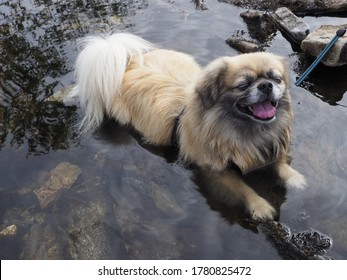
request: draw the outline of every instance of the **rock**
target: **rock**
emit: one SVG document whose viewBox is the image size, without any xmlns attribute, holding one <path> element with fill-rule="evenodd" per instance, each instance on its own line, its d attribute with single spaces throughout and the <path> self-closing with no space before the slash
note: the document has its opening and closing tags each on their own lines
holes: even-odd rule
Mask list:
<svg viewBox="0 0 347 280">
<path fill-rule="evenodd" d="M 69 225 L 66 234 L 68 238 L 67 243 L 68 243 L 67 250 L 72 259 L 92 260 L 101 259 L 124 259 L 126 254 L 122 241 L 118 237 L 119 235 L 107 221 L 107 209 L 104 202 L 98 201 L 87 202 L 86 205 L 78 205 L 68 213 L 69 218 L 68 223 Z"/>
<path fill-rule="evenodd" d="M 337 0 L 304 0 L 306 1 L 298 0 L 287 0 L 284 2 L 288 2 L 288 7 L 295 13 L 299 15 L 307 15 L 307 14 L 319 16 L 319 15 L 340 14 L 346 14 L 347 10 L 347 1 Z M 281 0 L 278 1 L 281 3 Z"/>
<path fill-rule="evenodd" d="M 334 243 L 340 252 L 344 255 L 347 253 L 347 242 L 346 238 L 347 234 L 347 218 L 344 213 L 334 213 L 334 215 L 322 216 L 327 213 L 322 213 L 321 217 L 323 218 L 315 221 L 310 221 L 314 223 L 309 225 L 313 227 L 318 227 L 325 232 L 329 232 L 329 234 L 333 239 Z"/>
<path fill-rule="evenodd" d="M 184 232 L 173 230 L 169 223 L 162 219 L 150 217 L 143 210 L 139 211 L 126 204 L 114 204 L 114 213 L 118 222 L 126 250 L 129 258 L 132 259 L 176 259 L 184 255 L 192 252 L 195 248 L 193 244 L 189 244 L 185 239 Z"/>
<path fill-rule="evenodd" d="M 24 239 L 25 246 L 22 253 L 20 257 L 21 259 L 34 260 L 44 260 L 51 259 L 49 260 L 63 259 L 63 250 L 59 242 L 59 239 L 56 234 L 56 229 L 47 223 L 47 217 L 45 216 L 42 222 L 37 222 L 32 225 L 29 231 L 25 234 Z"/>
<path fill-rule="evenodd" d="M 71 164 L 67 162 L 61 162 L 57 167 L 50 171 L 48 177 L 41 185 L 38 189 L 34 190 L 34 193 L 38 199 L 40 204 L 41 208 L 46 208 L 49 204 L 55 200 L 60 196 L 63 189 L 69 189 L 73 183 L 77 180 L 78 177 L 81 172 L 81 170 L 78 166 Z"/>
<path fill-rule="evenodd" d="M 315 15 L 326 15 L 335 13 L 340 15 L 347 13 L 347 1 L 335 0 L 278 0 L 267 1 L 263 0 L 218 0 L 221 2 L 229 3 L 238 6 L 250 9 L 264 10 L 269 11 L 274 11 L 280 7 L 286 7 L 298 15 L 308 15 L 306 14 Z"/>
<path fill-rule="evenodd" d="M 310 32 L 308 24 L 306 23 L 300 18 L 295 15 L 288 9 L 284 7 L 282 7 L 277 9 L 273 15 L 279 26 L 283 32 L 290 37 L 293 41 L 297 43 L 301 43 L 307 36 Z"/>
<path fill-rule="evenodd" d="M 65 105 L 72 105 L 78 103 L 78 99 L 77 96 L 70 95 L 74 88 L 74 85 L 70 85 L 59 90 L 52 95 L 46 98 L 45 101 L 48 102 L 56 102 L 61 103 Z"/>
<path fill-rule="evenodd" d="M 260 46 L 253 42 L 240 38 L 229 37 L 226 41 L 227 44 L 235 49 L 240 52 L 245 53 L 256 52 L 260 50 Z"/>
<path fill-rule="evenodd" d="M 194 2 L 197 9 L 204 10 L 208 10 L 208 8 L 205 2 L 205 0 L 193 0 L 193 2 Z"/>
<path fill-rule="evenodd" d="M 258 11 L 248 11 L 240 14 L 243 19 L 247 25 L 248 31 L 250 36 L 255 39 L 262 44 L 266 43 L 272 39 L 277 30 L 277 23 L 269 13 Z"/>
<path fill-rule="evenodd" d="M 5 236 L 12 236 L 16 235 L 17 231 L 17 226 L 15 225 L 11 225 L 7 227 L 0 232 L 0 237 Z"/>
<path fill-rule="evenodd" d="M 331 248 L 332 244 L 332 240 L 327 236 L 323 234 L 316 231 L 310 230 L 305 231 L 294 234 L 292 234 L 290 228 L 278 222 L 268 221 L 263 221 L 259 226 L 262 232 L 266 235 L 267 239 L 271 242 L 283 259 L 304 260 L 329 259 L 329 257 L 325 256 L 327 250 Z"/>
<path fill-rule="evenodd" d="M 149 194 L 153 200 L 153 201 L 158 208 L 166 214 L 173 217 L 179 216 L 184 214 L 184 212 L 180 206 L 178 204 L 175 198 L 169 191 L 155 183 L 156 182 L 152 182 L 148 187 L 149 191 Z"/>
<path fill-rule="evenodd" d="M 341 26 L 324 25 L 320 27 L 320 28 L 308 35 L 306 39 L 302 41 L 301 45 L 301 49 L 306 53 L 314 57 L 317 57 L 327 45 L 335 36 L 337 31 Z M 340 38 L 323 58 L 322 63 L 328 66 L 341 66 L 347 64 L 347 36 L 346 36 Z M 347 24 L 341 27 L 347 28 Z"/>
</svg>

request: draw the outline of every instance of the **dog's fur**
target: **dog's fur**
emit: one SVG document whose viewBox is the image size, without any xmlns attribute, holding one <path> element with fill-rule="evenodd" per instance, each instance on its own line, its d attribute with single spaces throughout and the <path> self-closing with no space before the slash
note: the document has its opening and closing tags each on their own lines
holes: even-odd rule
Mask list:
<svg viewBox="0 0 347 280">
<path fill-rule="evenodd" d="M 115 119 L 121 124 L 130 124 L 143 135 L 145 139 L 151 143 L 161 145 L 170 145 L 176 117 L 181 114 L 177 130 L 179 153 L 182 158 L 212 172 L 224 187 L 221 196 L 228 197 L 228 193 L 235 195 L 242 200 L 253 218 L 274 218 L 275 209 L 243 181 L 241 176 L 229 168 L 231 162 L 244 173 L 271 163 L 275 164 L 278 174 L 287 186 L 301 187 L 305 185 L 305 178 L 286 163 L 290 142 L 290 128 L 293 117 L 285 62 L 283 58 L 269 53 L 256 53 L 216 59 L 204 68 L 200 67 L 191 56 L 183 53 L 157 48 L 135 35 L 122 33 L 100 37 L 90 37 L 85 39 L 85 45 L 78 57 L 76 65 L 77 94 L 85 110 L 85 114 L 81 127 L 84 132 L 94 130 L 102 123 L 104 115 Z"/>
</svg>

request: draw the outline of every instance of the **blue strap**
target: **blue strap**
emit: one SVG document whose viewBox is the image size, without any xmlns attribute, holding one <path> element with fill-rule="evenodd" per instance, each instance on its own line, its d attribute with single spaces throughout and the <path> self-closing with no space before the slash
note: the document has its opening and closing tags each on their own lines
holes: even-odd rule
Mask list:
<svg viewBox="0 0 347 280">
<path fill-rule="evenodd" d="M 303 81 L 312 71 L 324 57 L 327 53 L 332 47 L 340 37 L 344 36 L 346 29 L 344 28 L 340 28 L 336 33 L 336 34 L 332 40 L 329 43 L 323 50 L 315 60 L 301 76 L 296 82 L 295 85 L 298 86 L 303 82 Z"/>
</svg>

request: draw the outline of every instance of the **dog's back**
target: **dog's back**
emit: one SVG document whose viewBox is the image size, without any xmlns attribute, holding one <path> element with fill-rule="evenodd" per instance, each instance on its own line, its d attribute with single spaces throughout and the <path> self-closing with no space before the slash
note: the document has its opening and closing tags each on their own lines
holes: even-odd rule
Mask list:
<svg viewBox="0 0 347 280">
<path fill-rule="evenodd" d="M 157 144 L 169 144 L 174 123 L 174 119 L 180 114 L 192 91 L 189 87 L 193 85 L 200 71 L 199 65 L 188 55 L 170 50 L 158 49 L 146 41 L 132 34 L 122 33 L 104 37 L 89 37 L 84 40 L 85 45 L 78 57 L 76 65 L 77 94 L 85 111 L 85 115 L 80 126 L 83 132 L 92 131 L 100 125 L 105 114 L 123 124 L 130 124 L 143 134 L 147 141 Z"/>
<path fill-rule="evenodd" d="M 85 111 L 85 116 L 82 121 L 81 126 L 82 131 L 85 132 L 96 129 L 103 122 L 104 113 L 110 111 L 111 102 L 118 93 L 123 80 L 124 73 L 130 58 L 136 56 L 141 59 L 142 54 L 153 49 L 153 47 L 149 42 L 130 34 L 121 33 L 103 37 L 88 37 L 83 40 L 83 49 L 80 53 L 77 59 L 75 73 L 77 84 L 74 94 L 78 96 L 81 104 Z"/>
</svg>

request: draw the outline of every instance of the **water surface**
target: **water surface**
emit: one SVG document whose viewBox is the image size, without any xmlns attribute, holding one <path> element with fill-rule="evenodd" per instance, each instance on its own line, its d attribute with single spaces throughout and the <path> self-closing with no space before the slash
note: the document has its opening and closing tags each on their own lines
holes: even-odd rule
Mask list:
<svg viewBox="0 0 347 280">
<path fill-rule="evenodd" d="M 178 161 L 174 150 L 147 146 L 137 133 L 109 121 L 97 133 L 79 138 L 75 127 L 80 117 L 79 107 L 44 101 L 50 95 L 73 84 L 73 66 L 78 50 L 78 40 L 84 36 L 102 31 L 125 31 L 134 33 L 160 46 L 192 54 L 203 65 L 222 55 L 236 55 L 237 51 L 229 47 L 224 41 L 230 36 L 251 37 L 245 23 L 239 15 L 244 9 L 212 0 L 205 1 L 209 10 L 200 11 L 191 1 L 152 0 L 134 1 L 58 1 L 30 0 L 24 1 L 3 1 L 0 5 L 0 189 L 0 230 L 12 224 L 18 226 L 17 235 L 10 237 L 0 237 L 0 259 L 70 258 L 119 259 L 280 259 L 285 258 L 263 232 L 246 219 L 241 209 L 223 209 L 203 190 L 207 180 Z M 259 189 L 280 211 L 279 221 L 289 227 L 293 233 L 314 229 L 332 238 L 334 244 L 326 254 L 334 259 L 347 259 L 347 175 L 346 136 L 345 127 L 347 100 L 343 97 L 347 89 L 346 67 L 335 68 L 319 67 L 305 83 L 304 88 L 294 86 L 294 82 L 311 61 L 295 50 L 277 30 L 267 40 L 265 50 L 282 55 L 289 61 L 295 119 L 292 146 L 293 166 L 307 177 L 308 187 L 304 190 L 286 190 L 264 178 L 267 188 Z M 63 162 L 70 162 L 82 171 L 76 181 L 47 207 L 42 210 L 34 193 L 47 179 L 47 174 Z M 347 18 L 329 17 L 305 17 L 313 30 L 323 24 L 341 24 L 347 22 Z M 248 178 L 257 188 L 254 178 Z"/>
</svg>

